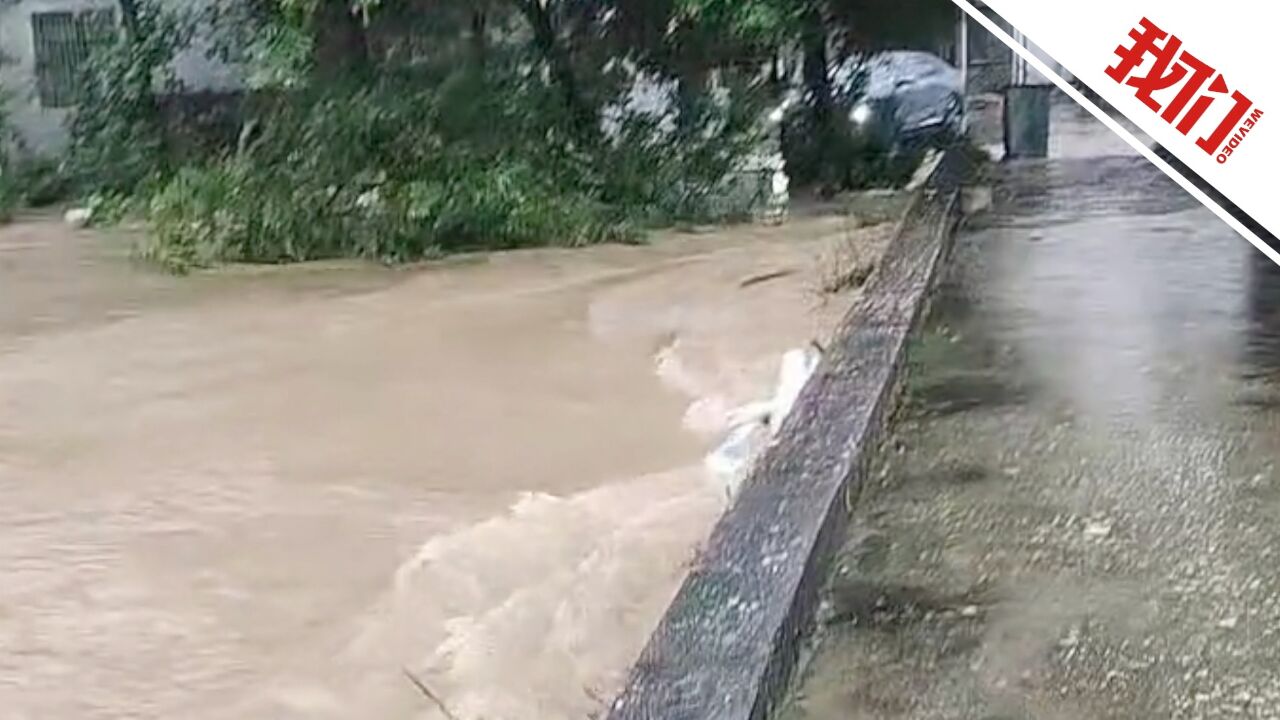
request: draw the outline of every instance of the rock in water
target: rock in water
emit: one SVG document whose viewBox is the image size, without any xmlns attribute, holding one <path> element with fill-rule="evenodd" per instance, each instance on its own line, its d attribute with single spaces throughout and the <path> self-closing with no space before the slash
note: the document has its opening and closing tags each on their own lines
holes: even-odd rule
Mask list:
<svg viewBox="0 0 1280 720">
<path fill-rule="evenodd" d="M 73 208 L 66 211 L 64 217 L 64 221 L 69 225 L 76 228 L 83 228 L 88 225 L 92 217 L 92 210 L 88 208 Z"/>
</svg>

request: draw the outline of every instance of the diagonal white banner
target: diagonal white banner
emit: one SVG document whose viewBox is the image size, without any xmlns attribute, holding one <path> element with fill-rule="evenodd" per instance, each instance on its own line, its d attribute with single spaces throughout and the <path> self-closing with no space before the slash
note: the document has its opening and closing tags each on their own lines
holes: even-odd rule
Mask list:
<svg viewBox="0 0 1280 720">
<path fill-rule="evenodd" d="M 1269 2 L 1234 4 L 1224 14 L 1222 6 L 1195 0 L 1078 0 L 1069 4 L 1030 0 L 989 0 L 985 3 L 1059 65 L 1050 65 L 1021 46 L 967 0 L 954 0 L 963 9 L 1178 182 L 1279 264 L 1280 255 L 1071 86 L 1059 73 L 1062 68 L 1089 87 L 1165 149 L 1271 233 L 1280 235 L 1280 205 L 1270 188 L 1280 174 L 1280 77 L 1273 71 L 1278 62 L 1269 56 L 1276 21 L 1280 19 L 1280 4 Z"/>
</svg>

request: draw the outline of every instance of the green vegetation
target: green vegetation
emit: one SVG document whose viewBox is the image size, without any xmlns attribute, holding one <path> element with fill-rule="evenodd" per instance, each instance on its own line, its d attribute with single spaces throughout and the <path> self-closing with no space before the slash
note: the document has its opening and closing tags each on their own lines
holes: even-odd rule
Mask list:
<svg viewBox="0 0 1280 720">
<path fill-rule="evenodd" d="M 63 171 L 74 188 L 105 194 L 127 194 L 135 192 L 145 183 L 172 170 L 158 97 L 176 88 L 170 65 L 176 53 L 189 43 L 195 26 L 193 20 L 162 11 L 156 3 L 127 3 L 131 11 L 127 23 L 128 32 L 94 46 L 87 70 L 79 86 L 77 109 L 70 122 L 72 144 Z"/>
<path fill-rule="evenodd" d="M 751 125 L 723 117 L 723 132 L 660 145 L 647 140 L 648 124 L 629 122 L 615 141 L 586 145 L 569 131 L 546 87 L 463 73 L 424 87 L 416 78 L 385 77 L 359 88 L 343 87 L 296 94 L 266 112 L 258 136 L 239 153 L 214 158 L 171 174 L 148 204 L 153 231 L 144 254 L 177 269 L 223 261 L 282 262 L 341 256 L 400 261 L 462 250 L 514 248 L 551 243 L 574 245 L 634 238 L 643 227 L 681 220 L 707 220 L 726 214 L 711 207 L 718 187 L 738 156 L 733 144 L 751 137 Z"/>
<path fill-rule="evenodd" d="M 761 198 L 735 190 L 745 161 L 761 147 L 764 110 L 778 100 L 781 80 L 767 71 L 785 49 L 803 47 L 806 86 L 829 99 L 824 28 L 842 28 L 850 51 L 872 46 L 860 39 L 894 4 L 875 0 L 609 0 L 248 0 L 181 17 L 161 10 L 156 0 L 122 2 L 125 31 L 94 49 L 71 127 L 72 149 L 40 196 L 67 193 L 86 199 L 95 224 L 137 213 L 150 226 L 141 253 L 178 272 L 226 261 L 287 262 L 342 256 L 401 262 L 461 250 L 636 240 L 649 227 L 741 217 Z M 174 57 L 199 37 L 208 50 L 243 69 L 249 89 L 222 99 L 229 120 L 202 126 L 183 115 L 170 68 Z M 625 111 L 625 95 L 637 73 L 672 81 L 670 101 L 653 112 Z M 831 114 L 820 102 L 814 117 Z M 841 158 L 867 167 L 864 158 Z"/>
<path fill-rule="evenodd" d="M 20 200 L 11 154 L 11 145 L 13 141 L 8 113 L 8 95 L 0 90 L 0 224 L 8 223 Z"/>
<path fill-rule="evenodd" d="M 19 199 L 16 190 L 11 183 L 6 179 L 8 175 L 0 175 L 0 224 L 8 223 L 12 219 L 13 213 L 17 206 Z"/>
</svg>

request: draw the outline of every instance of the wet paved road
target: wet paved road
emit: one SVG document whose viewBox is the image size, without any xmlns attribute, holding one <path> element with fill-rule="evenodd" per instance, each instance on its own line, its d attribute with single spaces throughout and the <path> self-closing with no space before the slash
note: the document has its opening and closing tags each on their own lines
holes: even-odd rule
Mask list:
<svg viewBox="0 0 1280 720">
<path fill-rule="evenodd" d="M 1280 486 L 1275 462 L 1280 445 L 1280 271 L 1224 225 L 1138 157 L 1068 158 L 1004 169 L 992 210 L 965 229 L 930 326 L 914 348 L 907 410 L 874 482 L 865 489 L 846 546 L 838 558 L 818 646 L 784 719 L 1140 720 L 1174 718 L 1280 718 Z"/>
</svg>

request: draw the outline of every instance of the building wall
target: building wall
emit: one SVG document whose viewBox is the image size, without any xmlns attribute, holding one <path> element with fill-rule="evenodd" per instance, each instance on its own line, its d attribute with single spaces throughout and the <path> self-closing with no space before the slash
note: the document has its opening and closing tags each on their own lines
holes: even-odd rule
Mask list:
<svg viewBox="0 0 1280 720">
<path fill-rule="evenodd" d="M 19 135 L 23 151 L 38 155 L 57 154 L 65 149 L 68 141 L 67 123 L 72 110 L 42 107 L 36 85 L 35 48 L 31 18 L 33 14 L 49 12 L 76 12 L 97 9 L 119 9 L 116 0 L 0 0 L 0 88 L 9 93 L 8 107 L 10 118 Z M 185 88 L 193 91 L 233 89 L 240 84 L 235 70 L 206 56 L 207 41 L 196 40 L 193 46 L 178 54 L 173 63 L 175 74 Z M 175 10 L 190 9 L 203 0 L 162 0 Z"/>
<path fill-rule="evenodd" d="M 1013 52 L 977 22 L 969 21 L 969 58 L 968 93 L 973 96 L 1002 92 L 1012 81 Z M 1067 80 L 1074 79 L 1072 75 L 1040 48 L 1028 40 L 1025 44 L 1033 53 Z M 979 3 L 984 13 L 1006 32 L 1013 32 L 1013 28 L 998 15 Z M 1029 68 L 1028 84 L 1047 85 L 1050 81 L 1033 68 Z"/>
<path fill-rule="evenodd" d="M 969 42 L 968 56 L 969 60 L 967 93 L 974 96 L 1000 92 L 1009 85 L 1011 77 L 1012 61 L 1011 50 L 978 23 L 970 20 L 968 24 Z M 1007 32 L 1010 28 L 997 16 L 988 12 L 988 16 L 997 22 Z"/>
<path fill-rule="evenodd" d="M 68 114 L 68 110 L 43 108 L 40 104 L 36 85 L 35 50 L 31 19 L 33 13 L 85 10 L 114 7 L 114 2 L 108 0 L 0 0 L 0 86 L 8 95 L 8 109 L 10 120 L 18 131 L 25 149 L 37 153 L 56 152 L 66 144 L 65 122 Z"/>
</svg>

